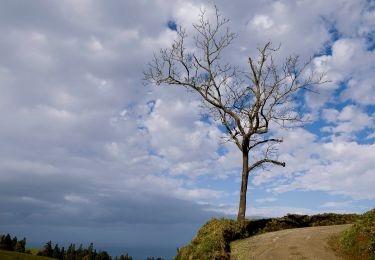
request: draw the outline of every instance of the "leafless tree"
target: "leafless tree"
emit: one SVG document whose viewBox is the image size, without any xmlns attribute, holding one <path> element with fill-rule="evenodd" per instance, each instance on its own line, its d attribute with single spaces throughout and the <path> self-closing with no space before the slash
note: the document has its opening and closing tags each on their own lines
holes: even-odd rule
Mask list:
<svg viewBox="0 0 375 260">
<path fill-rule="evenodd" d="M 285 162 L 278 160 L 276 145 L 282 142 L 282 138 L 275 138 L 270 133 L 270 125 L 278 124 L 282 127 L 287 127 L 296 122 L 302 122 L 302 114 L 297 112 L 294 105 L 296 94 L 300 89 L 311 90 L 313 85 L 324 83 L 323 74 L 319 74 L 307 69 L 311 60 L 300 65 L 298 56 L 289 56 L 280 66 L 274 61 L 273 56 L 280 48 L 273 48 L 271 42 L 266 43 L 262 48 L 258 48 L 258 55 L 256 59 L 248 58 L 249 67 L 247 72 L 222 60 L 223 52 L 233 41 L 237 36 L 227 28 L 229 20 L 222 17 L 216 6 L 214 20 L 209 20 L 205 11 L 201 11 L 198 23 L 193 25 L 194 32 L 193 41 L 196 45 L 189 50 L 186 42 L 189 38 L 184 28 L 177 28 L 177 38 L 170 48 L 161 50 L 148 65 L 144 75 L 147 81 L 158 85 L 163 84 L 181 86 L 198 94 L 208 108 L 211 115 L 224 126 L 228 140 L 232 141 L 242 153 L 242 178 L 238 216 L 237 220 L 241 221 L 245 220 L 246 202 L 246 197 L 249 173 L 259 167 L 264 167 L 268 165 L 277 165 L 285 167 Z M 254 161 L 249 158 L 250 152 L 258 155 Z"/>
</svg>

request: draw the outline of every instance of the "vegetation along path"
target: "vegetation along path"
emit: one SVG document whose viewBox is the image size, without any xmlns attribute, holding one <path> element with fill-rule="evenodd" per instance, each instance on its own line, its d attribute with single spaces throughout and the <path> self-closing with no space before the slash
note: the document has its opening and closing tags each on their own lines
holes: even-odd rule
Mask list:
<svg viewBox="0 0 375 260">
<path fill-rule="evenodd" d="M 335 225 L 333 226 L 309 227 L 306 228 L 290 229 L 258 235 L 246 239 L 235 241 L 231 243 L 231 260 L 254 259 L 260 260 L 265 259 L 311 259 L 328 260 L 341 259 L 330 247 L 327 242 L 332 235 L 335 235 L 351 226 L 349 225 Z"/>
</svg>

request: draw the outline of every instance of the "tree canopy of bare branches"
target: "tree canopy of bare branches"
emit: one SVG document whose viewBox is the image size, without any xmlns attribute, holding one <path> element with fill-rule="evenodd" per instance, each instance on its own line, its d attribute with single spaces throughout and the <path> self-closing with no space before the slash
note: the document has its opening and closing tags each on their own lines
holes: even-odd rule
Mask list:
<svg viewBox="0 0 375 260">
<path fill-rule="evenodd" d="M 164 84 L 184 87 L 198 94 L 208 108 L 210 114 L 224 126 L 228 140 L 232 141 L 242 153 L 243 162 L 242 169 L 242 178 L 238 216 L 239 221 L 245 220 L 246 204 L 246 197 L 249 173 L 259 167 L 263 167 L 268 164 L 281 166 L 285 167 L 285 162 L 278 160 L 276 145 L 282 142 L 282 138 L 275 138 L 270 135 L 270 125 L 277 124 L 283 127 L 287 127 L 296 122 L 302 122 L 302 115 L 295 110 L 294 102 L 297 92 L 302 89 L 311 90 L 314 85 L 324 83 L 323 79 L 324 75 L 307 69 L 312 59 L 305 63 L 300 64 L 298 56 L 290 56 L 280 65 L 276 64 L 273 57 L 280 48 L 274 48 L 270 41 L 258 50 L 258 57 L 254 58 L 249 57 L 247 72 L 222 60 L 224 50 L 231 45 L 236 36 L 227 27 L 229 20 L 222 17 L 215 6 L 215 15 L 213 20 L 208 20 L 206 12 L 202 10 L 198 22 L 192 26 L 195 33 L 193 37 L 194 47 L 189 49 L 186 42 L 188 36 L 184 28 L 177 28 L 177 38 L 170 48 L 160 50 L 149 64 L 144 76 L 147 81 L 159 85 Z M 262 150 L 262 157 L 254 161 L 249 160 L 249 152 Z"/>
</svg>

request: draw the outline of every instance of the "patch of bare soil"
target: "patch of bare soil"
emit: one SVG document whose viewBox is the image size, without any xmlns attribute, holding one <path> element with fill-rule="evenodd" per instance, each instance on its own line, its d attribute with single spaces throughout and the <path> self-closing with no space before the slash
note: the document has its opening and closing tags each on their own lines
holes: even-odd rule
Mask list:
<svg viewBox="0 0 375 260">
<path fill-rule="evenodd" d="M 231 243 L 231 260 L 249 260 L 253 259 L 260 260 L 297 259 L 306 260 L 310 259 L 319 260 L 329 260 L 342 259 L 331 247 L 328 242 L 331 237 L 350 227 L 350 225 L 336 225 L 332 226 L 312 227 L 305 228 L 291 229 L 268 233 L 255 236 L 242 240 L 235 241 Z"/>
</svg>

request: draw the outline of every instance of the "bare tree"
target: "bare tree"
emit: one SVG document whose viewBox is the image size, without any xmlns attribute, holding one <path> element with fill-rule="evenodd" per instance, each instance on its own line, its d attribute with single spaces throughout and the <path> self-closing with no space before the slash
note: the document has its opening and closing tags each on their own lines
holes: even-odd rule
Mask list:
<svg viewBox="0 0 375 260">
<path fill-rule="evenodd" d="M 283 127 L 287 127 L 294 123 L 302 122 L 302 115 L 296 111 L 294 103 L 296 94 L 301 89 L 311 90 L 311 86 L 323 83 L 323 74 L 317 74 L 307 68 L 311 60 L 301 65 L 298 56 L 289 56 L 281 65 L 277 65 L 273 58 L 273 54 L 277 52 L 279 48 L 274 49 L 269 41 L 262 48 L 258 48 L 258 59 L 248 58 L 249 68 L 247 72 L 241 70 L 237 67 L 222 61 L 223 52 L 237 36 L 227 28 L 229 20 L 221 17 L 217 7 L 213 21 L 208 20 L 205 11 L 201 12 L 198 23 L 193 25 L 195 33 L 193 40 L 195 46 L 189 51 L 186 41 L 188 36 L 185 29 L 177 28 L 177 38 L 169 49 L 161 49 L 159 55 L 155 55 L 144 74 L 146 81 L 159 85 L 163 84 L 181 86 L 198 94 L 209 110 L 210 114 L 224 126 L 228 140 L 232 141 L 242 153 L 242 178 L 238 216 L 237 220 L 241 221 L 245 220 L 246 202 L 246 197 L 249 173 L 259 167 L 264 167 L 268 165 L 277 165 L 285 167 L 285 162 L 278 160 L 276 144 L 282 143 L 282 139 L 273 137 L 270 132 L 270 125 L 275 123 Z M 249 152 L 258 155 L 249 158 Z"/>
</svg>

